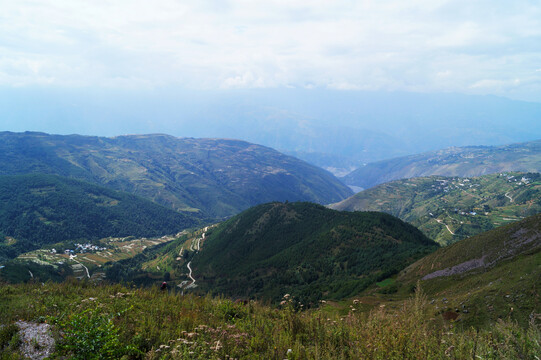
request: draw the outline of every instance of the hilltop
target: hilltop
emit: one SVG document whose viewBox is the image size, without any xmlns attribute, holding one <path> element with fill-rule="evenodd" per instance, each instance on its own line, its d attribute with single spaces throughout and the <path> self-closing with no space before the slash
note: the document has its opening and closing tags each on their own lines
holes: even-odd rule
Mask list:
<svg viewBox="0 0 541 360">
<path fill-rule="evenodd" d="M 276 303 L 280 301 L 285 293 L 297 297 L 307 306 L 315 306 L 319 299 L 342 299 L 357 293 L 375 282 L 397 273 L 406 266 L 439 246 L 414 227 L 390 215 L 374 212 L 352 213 L 335 211 L 313 203 L 275 203 L 257 205 L 222 223 L 205 228 L 162 246 L 150 249 L 132 258 L 106 267 L 107 278 L 113 281 L 132 281 L 138 284 L 148 284 L 167 277 L 170 284 L 183 291 L 220 294 L 236 298 L 257 298 Z"/>
<path fill-rule="evenodd" d="M 470 177 L 511 171 L 530 172 L 541 172 L 541 140 L 501 146 L 481 146 L 453 147 L 446 149 L 401 157 L 370 163 L 341 178 L 346 184 L 367 189 L 380 184 L 395 180 L 408 178 L 429 176 L 434 175 L 447 176 Z"/>
<path fill-rule="evenodd" d="M 357 211 L 382 211 L 398 217 L 417 227 L 429 237 L 443 245 L 451 243 L 526 217 L 541 212 L 541 175 L 537 173 L 522 173 L 509 172 L 470 178 L 448 177 L 434 176 L 392 181 L 360 192 L 345 200 L 328 206 L 336 210 Z"/>
<path fill-rule="evenodd" d="M 437 245 L 412 226 L 386 214 L 370 212 L 362 213 L 337 212 L 312 203 L 269 203 L 252 208 L 210 230 L 202 245 L 202 250 L 193 258 L 191 266 L 198 280 L 199 287 L 217 294 L 223 293 L 229 296 L 244 297 L 259 297 L 278 301 L 286 293 L 299 297 L 306 304 L 313 303 L 322 298 L 343 298 L 357 293 L 369 285 L 399 271 L 414 260 L 435 249 Z"/>
<path fill-rule="evenodd" d="M 217 284 L 221 290 L 234 285 L 237 294 L 247 288 L 251 290 L 272 280 L 272 271 L 260 274 L 262 262 L 256 260 L 256 271 L 251 274 L 240 271 L 251 266 L 244 258 L 243 249 L 253 248 L 255 254 L 262 255 L 270 250 L 278 254 L 268 259 L 279 265 L 276 259 L 293 266 L 282 274 L 287 283 L 275 284 L 281 292 L 292 290 L 271 307 L 254 300 L 235 301 L 225 297 L 202 296 L 154 287 L 140 288 L 115 284 L 69 281 L 58 284 L 50 282 L 0 286 L 0 352 L 15 358 L 20 354 L 54 353 L 54 357 L 87 358 L 91 356 L 183 359 L 195 356 L 206 359 L 241 358 L 308 358 L 331 359 L 372 358 L 398 359 L 443 358 L 516 358 L 534 359 L 540 351 L 541 332 L 539 328 L 539 280 L 541 276 L 541 215 L 536 215 L 436 250 L 412 263 L 400 257 L 409 244 L 412 255 L 433 250 L 436 246 L 412 227 L 386 214 L 372 213 L 343 213 L 306 203 L 285 204 L 273 203 L 255 207 L 218 226 L 206 227 L 183 238 L 149 249 L 155 255 L 166 255 L 187 245 L 199 253 L 187 255 L 193 265 L 204 256 L 215 256 L 225 271 Z M 321 261 L 311 269 L 332 273 L 333 280 L 318 307 L 308 309 L 311 300 L 300 291 L 307 285 L 299 280 L 308 275 L 306 263 L 299 265 L 280 248 L 285 244 L 294 249 L 299 242 L 310 255 L 318 249 Z M 368 276 L 357 274 L 354 266 L 343 267 L 350 254 L 368 268 L 374 263 L 396 264 L 402 271 L 376 284 L 364 280 L 375 280 L 394 273 L 371 269 Z M 341 298 L 332 294 L 334 284 L 339 288 L 361 282 L 364 286 L 351 288 L 355 298 Z M 47 329 L 47 335 L 31 340 L 28 329 Z M 203 268 L 195 268 L 198 284 L 215 279 L 204 276 Z M 144 253 L 128 261 L 144 256 L 146 264 L 157 259 Z M 377 249 L 383 248 L 390 256 L 379 257 Z M 332 234 L 332 242 L 322 242 L 326 234 Z M 316 280 L 310 291 L 324 284 Z M 234 243 L 236 235 L 243 239 Z M 242 289 L 238 281 L 243 275 Z M 298 247 L 292 254 L 300 254 Z"/>
<path fill-rule="evenodd" d="M 352 195 L 351 190 L 326 171 L 266 147 L 237 140 L 179 138 L 161 134 L 124 136 L 112 138 L 71 135 L 67 136 L 28 132 L 24 133 L 2 132 L 0 136 L 0 175 L 8 175 L 32 173 L 46 173 L 76 178 L 138 195 L 175 210 L 200 213 L 205 217 L 221 218 L 233 215 L 256 204 L 272 201 L 311 201 L 319 203 L 329 203 L 338 201 Z"/>
<path fill-rule="evenodd" d="M 28 175 L 0 176 L 0 241 L 0 259 L 13 258 L 22 253 L 60 242 L 91 242 L 105 237 L 150 236 L 161 236 L 167 234 L 175 234 L 184 229 L 200 224 L 202 220 L 172 210 L 131 194 L 121 192 L 78 180 L 52 175 L 30 174 Z"/>
</svg>

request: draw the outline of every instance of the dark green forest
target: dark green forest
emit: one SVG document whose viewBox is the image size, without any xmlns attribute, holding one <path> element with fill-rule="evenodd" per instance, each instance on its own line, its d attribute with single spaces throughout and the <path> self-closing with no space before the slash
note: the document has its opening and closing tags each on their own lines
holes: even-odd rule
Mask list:
<svg viewBox="0 0 541 360">
<path fill-rule="evenodd" d="M 33 175 L 0 176 L 0 258 L 12 258 L 21 253 L 59 242 L 69 240 L 91 241 L 106 237 L 121 237 L 126 236 L 147 237 L 174 234 L 184 229 L 199 224 L 199 220 L 174 211 L 139 197 L 77 180 L 50 175 L 32 174 Z"/>
<path fill-rule="evenodd" d="M 322 298 L 332 298 L 339 299 L 356 294 L 375 282 L 386 278 L 396 273 L 412 262 L 438 248 L 438 245 L 424 235 L 416 228 L 390 215 L 373 212 L 338 212 L 312 203 L 269 203 L 252 208 L 225 222 L 208 234 L 201 252 L 193 258 L 192 267 L 202 288 L 213 293 L 239 297 L 258 297 L 279 301 L 286 292 L 294 295 L 307 306 L 313 305 Z"/>
</svg>

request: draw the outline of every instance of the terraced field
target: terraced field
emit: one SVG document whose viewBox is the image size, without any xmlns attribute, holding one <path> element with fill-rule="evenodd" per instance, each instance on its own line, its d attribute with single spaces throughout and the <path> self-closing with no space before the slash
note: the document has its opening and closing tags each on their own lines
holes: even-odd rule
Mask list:
<svg viewBox="0 0 541 360">
<path fill-rule="evenodd" d="M 497 174 L 467 178 L 433 176 L 392 181 L 361 192 L 339 203 L 329 206 L 334 209 L 352 211 L 380 211 L 389 213 L 411 223 L 440 244 L 445 245 L 524 218 L 541 212 L 541 175 L 537 173 L 506 172 Z"/>
<path fill-rule="evenodd" d="M 37 250 L 23 254 L 17 257 L 16 261 L 21 262 L 31 262 L 42 265 L 55 267 L 66 264 L 70 266 L 74 277 L 80 279 L 86 278 L 103 279 L 106 273 L 100 269 L 104 264 L 132 258 L 138 254 L 142 253 L 145 249 L 170 242 L 184 235 L 185 231 L 175 235 L 152 238 L 135 238 L 131 237 L 121 238 L 110 238 L 102 239 L 98 242 L 100 250 L 83 251 L 77 251 L 77 248 L 67 249 L 68 251 L 57 252 L 56 248 L 65 248 L 66 246 L 58 243 L 55 250 L 49 249 L 43 249 Z"/>
</svg>

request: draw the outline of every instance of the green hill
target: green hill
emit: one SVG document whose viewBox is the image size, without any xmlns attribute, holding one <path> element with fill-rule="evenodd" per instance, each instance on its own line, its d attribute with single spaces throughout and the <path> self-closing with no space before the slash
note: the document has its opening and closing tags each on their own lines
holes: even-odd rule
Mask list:
<svg viewBox="0 0 541 360">
<path fill-rule="evenodd" d="M 500 146 L 484 146 L 456 147 L 370 163 L 341 178 L 346 184 L 367 189 L 377 185 L 399 179 L 436 175 L 447 176 L 469 177 L 510 171 L 533 172 L 541 172 L 541 140 L 529 142 Z"/>
<path fill-rule="evenodd" d="M 12 258 L 21 253 L 66 240 L 85 240 L 90 241 L 108 237 L 139 236 L 159 236 L 167 234 L 175 234 L 183 229 L 197 225 L 201 221 L 191 216 L 182 214 L 131 194 L 124 193 L 81 181 L 52 175 L 32 174 L 28 175 L 0 176 L 0 258 Z"/>
<path fill-rule="evenodd" d="M 353 196 L 329 207 L 337 210 L 358 211 L 382 211 L 398 217 L 416 226 L 428 236 L 443 245 L 463 239 L 520 219 L 541 212 L 541 175 L 537 173 L 502 173 L 472 178 L 455 178 L 435 176 L 392 181 L 358 193 Z"/>
<path fill-rule="evenodd" d="M 539 293 L 541 289 L 541 213 L 518 222 L 504 226 L 464 240 L 438 250 L 404 269 L 397 277 L 397 284 L 410 285 L 421 279 L 421 285 L 426 293 L 435 299 L 434 308 L 441 313 L 446 310 L 459 311 L 461 318 L 469 324 L 478 324 L 494 322 L 501 318 L 509 318 L 524 325 L 535 320 L 541 308 Z"/>
<path fill-rule="evenodd" d="M 166 135 L 139 135 L 110 138 L 73 135 L 65 136 L 40 133 L 20 133 L 2 132 L 0 136 L 0 175 L 9 175 L 31 173 L 46 173 L 76 178 L 132 193 L 152 200 L 157 203 L 180 211 L 201 212 L 207 217 L 221 218 L 233 215 L 256 204 L 272 201 L 311 201 L 321 203 L 335 202 L 352 195 L 351 190 L 326 171 L 292 157 L 284 155 L 270 148 L 236 140 L 179 138 Z"/>
<path fill-rule="evenodd" d="M 210 231 L 203 243 L 202 250 L 194 256 L 191 264 L 198 284 L 203 290 L 241 297 L 260 297 L 279 301 L 286 292 L 300 298 L 306 304 L 313 304 L 321 298 L 343 298 L 358 293 L 370 284 L 394 274 L 419 257 L 435 249 L 437 245 L 412 226 L 386 214 L 370 212 L 364 213 L 337 212 L 312 203 L 269 203 L 252 208 L 236 216 Z"/>
<path fill-rule="evenodd" d="M 538 253 L 541 249 L 541 213 L 515 223 L 492 230 L 439 249 L 435 252 L 426 256 L 408 267 L 398 276 L 403 279 L 420 277 L 425 280 L 456 275 L 485 272 L 507 261 L 522 255 L 532 255 Z"/>
</svg>

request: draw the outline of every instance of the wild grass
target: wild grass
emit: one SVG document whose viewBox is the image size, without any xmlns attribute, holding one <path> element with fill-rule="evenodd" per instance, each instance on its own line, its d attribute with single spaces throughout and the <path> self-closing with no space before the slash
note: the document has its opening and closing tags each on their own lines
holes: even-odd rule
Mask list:
<svg viewBox="0 0 541 360">
<path fill-rule="evenodd" d="M 460 329 L 453 323 L 430 317 L 425 296 L 419 291 L 397 309 L 380 307 L 367 313 L 359 311 L 359 304 L 352 304 L 347 315 L 342 316 L 319 309 L 296 311 L 298 304 L 289 297 L 280 308 L 273 308 L 257 302 L 237 303 L 218 297 L 183 296 L 176 292 L 161 291 L 157 288 L 131 288 L 119 285 L 96 285 L 89 282 L 73 282 L 60 283 L 7 285 L 0 286 L 0 322 L 7 327 L 19 319 L 53 324 L 58 336 L 56 357 L 85 358 L 168 359 L 497 359 L 534 359 L 541 354 L 541 331 L 534 315 L 525 329 L 510 320 L 501 320 L 484 329 Z M 2 343 L 4 356 L 16 355 L 16 349 L 8 346 L 10 335 L 7 331 Z M 91 330 L 95 336 L 87 336 Z"/>
</svg>

